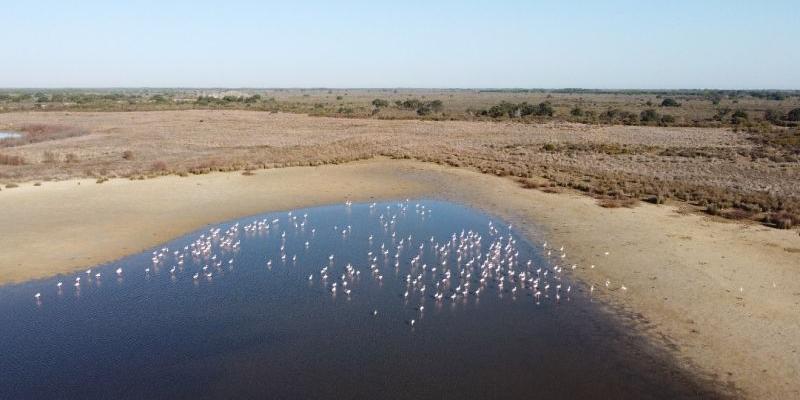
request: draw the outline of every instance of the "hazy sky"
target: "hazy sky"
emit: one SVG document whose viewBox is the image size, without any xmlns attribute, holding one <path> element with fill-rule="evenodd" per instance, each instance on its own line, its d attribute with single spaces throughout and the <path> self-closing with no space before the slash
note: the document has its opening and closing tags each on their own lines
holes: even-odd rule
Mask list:
<svg viewBox="0 0 800 400">
<path fill-rule="evenodd" d="M 797 0 L 785 1 L 438 1 L 220 1 L 130 1 L 0 0 L 3 37 L 0 41 L 0 87 L 140 87 L 428 87 L 647 88 L 800 88 L 800 7 Z"/>
</svg>

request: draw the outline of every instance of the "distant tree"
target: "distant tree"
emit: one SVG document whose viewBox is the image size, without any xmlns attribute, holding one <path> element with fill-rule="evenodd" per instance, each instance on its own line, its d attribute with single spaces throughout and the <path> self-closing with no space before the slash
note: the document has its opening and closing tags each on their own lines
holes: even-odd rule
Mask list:
<svg viewBox="0 0 800 400">
<path fill-rule="evenodd" d="M 543 102 L 538 105 L 536 115 L 543 116 L 547 116 L 552 117 L 554 114 L 554 110 L 550 102 Z"/>
<path fill-rule="evenodd" d="M 255 95 L 245 98 L 244 102 L 248 104 L 256 103 L 260 101 L 262 97 L 258 94 L 255 94 Z"/>
<path fill-rule="evenodd" d="M 664 107 L 678 107 L 682 104 L 679 103 L 675 100 L 671 98 L 666 98 L 662 101 L 661 106 Z"/>
<path fill-rule="evenodd" d="M 504 116 L 508 116 L 509 118 L 513 118 L 518 108 L 519 107 L 515 104 L 509 102 L 503 101 L 502 102 L 491 107 L 487 110 L 482 111 L 481 114 L 494 118 L 499 118 Z"/>
<path fill-rule="evenodd" d="M 379 99 L 374 99 L 371 103 L 374 107 L 379 109 L 384 107 L 388 107 L 389 106 L 389 102 L 387 100 Z"/>
<path fill-rule="evenodd" d="M 518 118 L 532 115 L 535 116 L 551 116 L 554 114 L 554 110 L 549 102 L 543 102 L 535 105 L 524 102 L 517 104 L 505 101 L 502 102 L 489 108 L 480 112 L 480 115 L 488 116 L 494 118 L 500 118 L 506 116 L 510 118 Z"/>
<path fill-rule="evenodd" d="M 407 99 L 401 102 L 401 108 L 402 108 L 410 110 L 419 109 L 422 104 L 421 100 L 415 99 Z"/>
</svg>

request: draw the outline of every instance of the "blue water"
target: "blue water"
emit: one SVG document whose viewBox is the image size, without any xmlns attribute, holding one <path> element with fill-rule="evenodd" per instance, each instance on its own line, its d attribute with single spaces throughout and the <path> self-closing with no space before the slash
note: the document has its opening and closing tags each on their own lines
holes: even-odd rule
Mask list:
<svg viewBox="0 0 800 400">
<path fill-rule="evenodd" d="M 255 216 L 210 227 L 136 255 L 83 272 L 0 288 L 0 399 L 93 398 L 605 398 L 674 398 L 713 395 L 662 357 L 655 355 L 600 309 L 583 289 L 571 281 L 566 267 L 560 273 L 558 251 L 525 242 L 502 221 L 457 204 L 426 200 L 374 204 L 338 205 Z"/>
</svg>

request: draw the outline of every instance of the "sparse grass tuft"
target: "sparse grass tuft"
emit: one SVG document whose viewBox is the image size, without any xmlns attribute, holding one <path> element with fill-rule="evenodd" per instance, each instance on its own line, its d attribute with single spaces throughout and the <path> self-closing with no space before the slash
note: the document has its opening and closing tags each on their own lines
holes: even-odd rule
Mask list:
<svg viewBox="0 0 800 400">
<path fill-rule="evenodd" d="M 627 208 L 631 208 L 637 205 L 639 201 L 635 198 L 602 198 L 598 200 L 598 204 L 602 207 L 607 208 L 619 208 L 623 207 Z"/>
<path fill-rule="evenodd" d="M 23 156 L 13 155 L 0 154 L 0 165 L 5 165 L 18 166 L 26 164 L 26 161 Z"/>
</svg>

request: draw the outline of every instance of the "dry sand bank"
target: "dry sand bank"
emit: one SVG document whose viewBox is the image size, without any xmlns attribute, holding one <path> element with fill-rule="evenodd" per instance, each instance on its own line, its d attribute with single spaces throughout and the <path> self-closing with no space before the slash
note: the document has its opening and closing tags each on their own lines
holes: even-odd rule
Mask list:
<svg viewBox="0 0 800 400">
<path fill-rule="evenodd" d="M 580 265 L 575 273 L 614 305 L 641 317 L 638 323 L 647 333 L 674 343 L 680 359 L 723 381 L 734 384 L 750 398 L 800 398 L 800 256 L 800 239 L 795 231 L 781 231 L 758 226 L 715 222 L 698 215 L 679 215 L 673 207 L 645 205 L 632 209 L 603 209 L 585 196 L 546 193 L 522 189 L 513 181 L 465 170 L 412 162 L 377 160 L 337 166 L 273 169 L 246 176 L 236 173 L 161 178 L 143 181 L 113 180 L 100 185 L 91 180 L 45 183 L 43 187 L 25 186 L 0 192 L 0 225 L 7 229 L 0 239 L 0 284 L 67 272 L 117 258 L 163 242 L 204 225 L 256 213 L 344 201 L 434 196 L 467 203 L 513 221 L 521 230 L 535 239 L 540 235 L 557 246 L 564 245 L 570 262 Z"/>
</svg>

